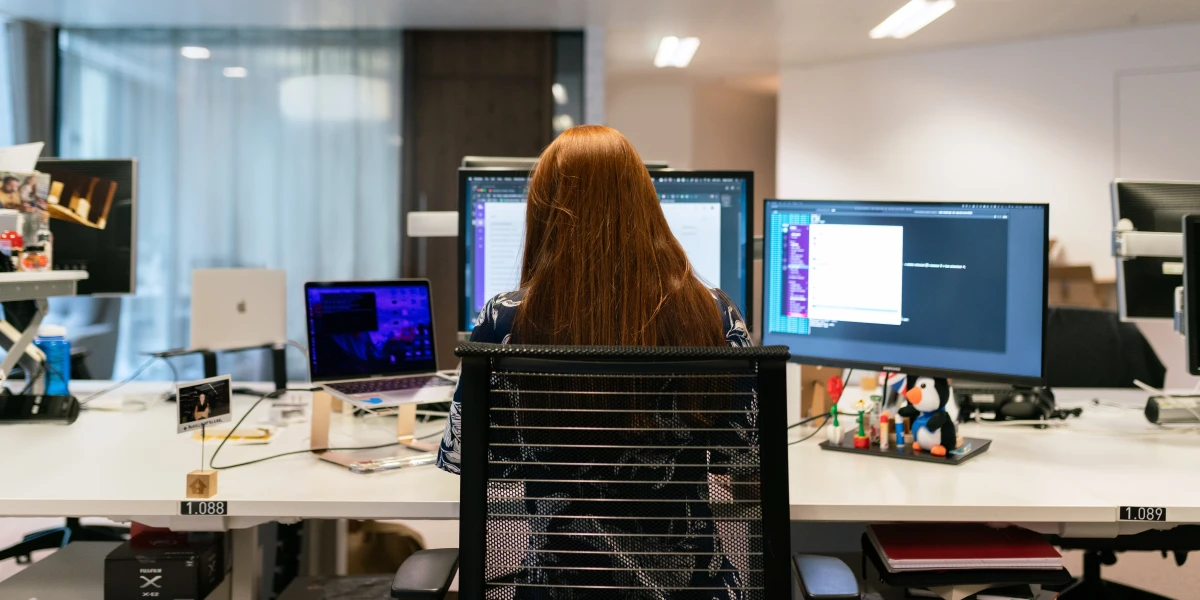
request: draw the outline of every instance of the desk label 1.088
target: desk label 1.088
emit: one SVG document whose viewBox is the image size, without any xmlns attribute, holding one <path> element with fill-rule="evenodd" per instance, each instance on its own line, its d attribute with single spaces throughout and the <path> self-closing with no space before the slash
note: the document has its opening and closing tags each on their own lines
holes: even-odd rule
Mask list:
<svg viewBox="0 0 1200 600">
<path fill-rule="evenodd" d="M 1166 521 L 1166 509 L 1161 507 L 1134 507 L 1124 506 L 1120 507 L 1119 520 L 1124 521 L 1152 521 L 1161 522 Z"/>
<path fill-rule="evenodd" d="M 190 516 L 194 515 L 199 516 L 224 516 L 228 514 L 227 501 L 182 501 L 180 507 L 180 515 Z"/>
</svg>

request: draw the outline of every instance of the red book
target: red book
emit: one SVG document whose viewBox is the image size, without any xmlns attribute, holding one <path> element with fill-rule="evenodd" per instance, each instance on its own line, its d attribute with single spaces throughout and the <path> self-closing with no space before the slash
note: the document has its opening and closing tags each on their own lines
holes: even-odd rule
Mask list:
<svg viewBox="0 0 1200 600">
<path fill-rule="evenodd" d="M 984 524 L 930 523 L 908 523 L 904 524 L 877 524 L 868 526 L 868 537 L 890 572 L 959 569 L 1038 569 L 1057 570 L 1063 568 L 1062 558 L 1058 551 L 1038 533 L 1018 527 L 994 528 Z"/>
</svg>

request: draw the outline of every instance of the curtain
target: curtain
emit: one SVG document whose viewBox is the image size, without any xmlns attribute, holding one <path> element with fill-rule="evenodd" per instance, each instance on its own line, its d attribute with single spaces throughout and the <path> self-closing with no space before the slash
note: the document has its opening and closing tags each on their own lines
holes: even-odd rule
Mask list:
<svg viewBox="0 0 1200 600">
<path fill-rule="evenodd" d="M 60 35 L 60 150 L 64 158 L 137 157 L 139 164 L 137 266 L 137 294 L 121 301 L 113 378 L 127 377 L 146 360 L 144 353 L 188 346 L 190 272 L 196 268 L 257 266 L 288 271 L 288 335 L 293 340 L 306 340 L 302 285 L 309 280 L 393 278 L 399 275 L 399 227 L 402 42 L 399 32 L 305 32 L 65 30 Z M 260 378 L 264 370 L 246 353 L 239 356 L 235 377 Z M 305 374 L 306 363 L 295 353 L 289 354 L 290 376 Z M 178 363 L 184 378 L 199 375 L 199 361 Z M 168 375 L 164 365 L 144 377 Z M 207 49 L 208 59 L 185 58 L 204 53 L 194 48 Z"/>
<path fill-rule="evenodd" d="M 0 14 L 0 147 L 5 147 L 15 143 L 14 128 L 16 121 L 13 109 L 13 103 L 15 92 L 10 66 L 11 54 L 9 47 L 8 29 L 10 21 Z"/>
<path fill-rule="evenodd" d="M 41 141 L 45 143 L 44 155 L 52 155 L 55 149 L 54 130 L 55 36 L 55 27 L 42 23 L 24 20 L 12 20 L 4 23 L 7 78 L 11 83 L 8 112 L 2 114 L 12 114 L 11 138 L 21 143 Z"/>
</svg>

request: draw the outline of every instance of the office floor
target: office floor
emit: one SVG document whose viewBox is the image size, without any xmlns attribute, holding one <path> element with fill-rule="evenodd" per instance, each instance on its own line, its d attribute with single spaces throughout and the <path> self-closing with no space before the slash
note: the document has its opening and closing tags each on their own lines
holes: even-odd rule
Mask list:
<svg viewBox="0 0 1200 600">
<path fill-rule="evenodd" d="M 1181 599 L 1196 597 L 1196 590 L 1200 588 L 1200 555 L 1190 556 L 1183 566 L 1177 568 L 1173 554 L 1164 559 L 1159 553 L 1147 553 L 1140 552 L 1119 554 L 1117 564 L 1103 568 L 1102 572 L 1104 577 L 1109 580 L 1129 585 L 1172 598 Z M 1082 572 L 1082 553 L 1076 551 L 1064 552 L 1064 559 L 1069 572 L 1077 575 Z"/>
<path fill-rule="evenodd" d="M 1158 553 L 1125 553 L 1118 556 L 1117 565 L 1104 568 L 1104 574 L 1107 579 L 1139 587 L 1168 597 L 1181 599 L 1192 597 L 1195 589 L 1200 589 L 1200 556 L 1191 557 L 1182 567 L 1176 567 L 1173 555 L 1163 559 Z M 6 547 L 19 541 L 26 533 L 59 525 L 62 519 L 0 519 L 0 547 Z M 410 522 L 418 527 L 426 537 L 427 544 L 440 547 L 441 538 L 456 538 L 456 527 L 447 522 Z M 1068 569 L 1075 574 L 1082 572 L 1082 554 L 1078 552 L 1065 552 L 1064 556 Z M 0 561 L 0 580 L 6 579 L 21 569 L 13 560 Z M 47 551 L 36 554 L 35 559 L 49 555 Z M 457 600 L 457 594 L 452 594 L 448 600 Z"/>
</svg>

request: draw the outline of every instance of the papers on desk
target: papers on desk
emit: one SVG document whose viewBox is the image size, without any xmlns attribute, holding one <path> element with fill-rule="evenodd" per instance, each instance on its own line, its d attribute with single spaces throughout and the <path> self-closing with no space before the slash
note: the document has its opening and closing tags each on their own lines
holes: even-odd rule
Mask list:
<svg viewBox="0 0 1200 600">
<path fill-rule="evenodd" d="M 869 538 L 889 572 L 983 569 L 1059 570 L 1063 568 L 1062 558 L 1058 551 L 1039 534 L 1019 527 L 994 528 L 981 524 L 957 523 L 949 524 L 927 523 L 869 525 L 867 531 Z"/>
</svg>

